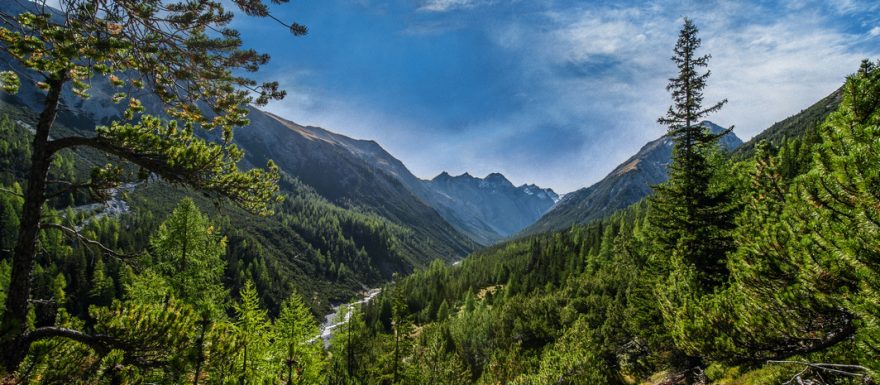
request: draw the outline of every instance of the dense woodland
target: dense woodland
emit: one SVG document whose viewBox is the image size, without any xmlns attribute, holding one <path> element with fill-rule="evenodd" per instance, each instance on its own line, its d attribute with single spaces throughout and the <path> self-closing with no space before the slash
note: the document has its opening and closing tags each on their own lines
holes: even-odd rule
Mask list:
<svg viewBox="0 0 880 385">
<path fill-rule="evenodd" d="M 0 122 L 0 353 L 2 383 L 165 384 L 784 384 L 872 384 L 880 367 L 880 242 L 880 65 L 866 60 L 824 109 L 811 109 L 742 150 L 728 155 L 698 122 L 724 106 L 724 101 L 704 107 L 701 96 L 709 78 L 696 26 L 686 19 L 672 57 L 679 71 L 669 82 L 673 105 L 660 120 L 676 143 L 669 181 L 655 188 L 656 195 L 600 221 L 563 231 L 517 239 L 476 252 L 455 266 L 439 260 L 408 275 L 420 258 L 412 232 L 373 213 L 332 204 L 270 163 L 262 168 L 239 169 L 243 155 L 232 140 L 233 128 L 246 125 L 246 106 L 284 97 L 275 83 L 257 84 L 233 71 L 254 71 L 269 58 L 242 48 L 234 30 L 224 29 L 232 18 L 218 2 L 194 1 L 187 7 L 163 7 L 163 2 L 70 2 L 61 25 L 46 14 L 3 15 L 0 47 L 30 72 L 0 71 L 0 87 L 12 94 L 35 73 L 44 76 L 45 109 L 34 115 L 4 102 Z M 125 115 L 87 136 L 55 120 L 61 91 L 68 83 L 76 95 L 87 99 L 91 77 L 104 77 L 121 90 L 113 99 L 126 105 Z M 384 283 L 382 294 L 365 305 L 344 310 L 328 346 L 319 338 L 318 317 L 356 285 Z M 126 87 L 149 89 L 166 107 L 162 115 L 150 116 Z M 131 207 L 123 213 L 104 212 L 97 203 L 122 197 Z M 260 0 L 235 3 L 251 16 L 271 17 Z M 296 258 L 282 259 L 280 249 L 302 251 Z M 295 35 L 305 34 L 305 26 L 285 24 Z"/>
</svg>

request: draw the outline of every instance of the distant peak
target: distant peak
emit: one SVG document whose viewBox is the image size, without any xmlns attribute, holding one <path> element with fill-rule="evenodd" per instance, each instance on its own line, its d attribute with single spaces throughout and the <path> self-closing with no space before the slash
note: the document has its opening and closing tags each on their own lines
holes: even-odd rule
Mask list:
<svg viewBox="0 0 880 385">
<path fill-rule="evenodd" d="M 703 120 L 705 121 L 700 122 L 700 125 L 707 128 L 713 133 L 719 133 L 727 129 L 713 122 L 708 120 Z"/>
<path fill-rule="evenodd" d="M 732 131 L 727 134 L 721 137 L 720 142 L 721 146 L 728 151 L 731 151 L 743 144 L 742 140 Z M 700 125 L 707 128 L 711 133 L 715 134 L 719 134 L 727 130 L 728 128 L 718 125 L 713 122 L 705 120 L 700 123 Z"/>
<path fill-rule="evenodd" d="M 457 178 L 477 179 L 472 176 L 472 175 L 467 172 L 464 172 L 464 173 L 456 177 Z"/>
<path fill-rule="evenodd" d="M 523 184 L 516 188 L 527 195 L 535 196 L 542 200 L 551 200 L 555 203 L 559 201 L 560 196 L 556 193 L 550 188 L 543 188 L 533 183 L 531 184 Z"/>
<path fill-rule="evenodd" d="M 509 184 L 509 180 L 503 175 L 499 173 L 490 173 L 484 179 L 484 180 L 489 181 L 508 182 Z"/>
<path fill-rule="evenodd" d="M 446 180 L 452 178 L 451 176 L 448 172 L 447 173 L 445 170 L 432 179 L 435 180 Z"/>
</svg>

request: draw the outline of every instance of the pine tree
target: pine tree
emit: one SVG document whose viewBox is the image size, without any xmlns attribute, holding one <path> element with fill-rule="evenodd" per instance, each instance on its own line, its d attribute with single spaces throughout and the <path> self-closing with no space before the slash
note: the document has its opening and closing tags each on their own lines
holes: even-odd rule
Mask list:
<svg viewBox="0 0 880 385">
<path fill-rule="evenodd" d="M 414 356 L 415 364 L 410 366 L 415 373 L 410 374 L 409 377 L 421 380 L 417 382 L 429 385 L 459 385 L 471 382 L 471 375 L 465 366 L 456 355 L 454 350 L 450 351 L 448 346 L 452 344 L 447 327 L 443 325 L 430 324 L 425 326 L 419 334 L 419 344 L 414 347 Z"/>
<path fill-rule="evenodd" d="M 542 358 L 538 371 L 533 375 L 520 377 L 512 382 L 513 384 L 530 385 L 571 384 L 615 384 L 622 383 L 617 375 L 611 372 L 610 368 L 603 363 L 593 336 L 585 319 L 581 318 L 575 322 L 555 344 L 552 348 L 547 350 Z"/>
<path fill-rule="evenodd" d="M 392 301 L 392 325 L 394 336 L 394 349 L 392 367 L 392 384 L 399 384 L 401 379 L 400 375 L 401 371 L 401 358 L 408 344 L 407 338 L 408 322 L 407 316 L 408 312 L 408 308 L 403 295 L 402 289 L 398 286 L 394 290 Z"/>
<path fill-rule="evenodd" d="M 276 81 L 259 84 L 240 73 L 257 71 L 270 58 L 253 50 L 243 49 L 238 32 L 228 26 L 234 16 L 220 2 L 204 0 L 181 3 L 160 0 L 134 1 L 104 1 L 73 0 L 60 2 L 60 9 L 53 10 L 34 2 L 18 2 L 1 15 L 0 48 L 21 71 L 0 71 L 0 89 L 14 94 L 24 79 L 47 93 L 35 128 L 18 234 L 13 254 L 11 277 L 0 330 L 0 345 L 11 348 L 0 350 L 0 360 L 7 370 L 13 371 L 24 357 L 33 338 L 25 336 L 34 264 L 41 230 L 51 227 L 77 239 L 80 235 L 56 222 L 45 223 L 44 203 L 53 196 L 88 190 L 98 198 L 106 198 L 109 189 L 129 180 L 155 173 L 169 182 L 191 186 L 219 197 L 225 197 L 254 212 L 268 215 L 277 192 L 278 169 L 271 161 L 265 169 L 238 170 L 244 153 L 232 143 L 232 128 L 247 125 L 247 103 L 263 104 L 284 96 Z M 52 133 L 64 90 L 69 88 L 77 98 L 88 98 L 90 83 L 105 78 L 118 92 L 104 102 L 122 103 L 124 119 L 96 129 L 96 135 L 75 135 Z M 121 161 L 94 168 L 87 183 L 56 182 L 48 177 L 50 168 L 61 151 L 87 148 L 116 158 L 136 167 L 124 168 Z M 271 17 L 267 4 L 260 0 L 234 2 L 246 15 Z M 155 104 L 164 107 L 164 111 L 150 111 L 176 119 L 169 122 L 145 114 L 145 102 L 134 96 L 145 94 L 145 88 Z M 194 134 L 196 129 L 219 129 L 219 142 L 209 142 Z M 286 26 L 296 35 L 306 34 L 305 27 L 294 23 Z"/>
<path fill-rule="evenodd" d="M 734 235 L 737 247 L 728 262 L 731 273 L 730 283 L 721 290 L 688 302 L 683 306 L 678 316 L 688 322 L 678 322 L 671 328 L 678 346 L 691 354 L 722 361 L 781 359 L 792 355 L 808 353 L 826 348 L 852 335 L 851 316 L 836 305 L 825 300 L 802 279 L 807 270 L 801 261 L 812 259 L 817 248 L 802 220 L 802 210 L 809 206 L 792 192 L 766 142 L 761 142 L 756 147 L 752 184 L 743 212 L 737 218 L 738 225 Z"/>
<path fill-rule="evenodd" d="M 727 253 L 732 250 L 732 240 L 729 231 L 734 228 L 734 209 L 731 204 L 730 190 L 718 188 L 712 156 L 717 150 L 717 139 L 732 131 L 732 127 L 719 134 L 712 134 L 701 124 L 701 120 L 722 107 L 726 99 L 707 108 L 702 108 L 703 92 L 711 72 L 699 73 L 700 69 L 708 65 L 709 55 L 698 56 L 697 51 L 701 45 L 701 40 L 697 37 L 698 29 L 690 19 L 685 19 L 672 59 L 680 72 L 675 78 L 671 78 L 667 88 L 672 94 L 673 103 L 666 115 L 657 121 L 668 127 L 668 135 L 674 142 L 673 160 L 669 168 L 669 178 L 667 182 L 655 187 L 656 192 L 651 202 L 650 220 L 656 255 L 664 259 L 680 259 L 683 266 L 694 269 L 697 282 L 702 288 L 706 289 L 722 284 L 728 274 L 725 263 Z"/>
<path fill-rule="evenodd" d="M 876 348 L 880 342 L 880 248 L 880 198 L 877 193 L 880 180 L 878 169 L 880 156 L 880 64 L 865 60 L 857 73 L 848 77 L 843 89 L 843 99 L 837 111 L 833 112 L 819 129 L 821 141 L 814 156 L 813 168 L 806 176 L 803 196 L 811 209 L 804 214 L 806 227 L 814 243 L 813 253 L 802 261 L 805 265 L 803 281 L 836 305 L 842 306 L 855 315 L 861 327 L 858 334 L 866 355 L 876 357 Z"/>
<path fill-rule="evenodd" d="M 359 384 L 365 382 L 364 373 L 367 367 L 374 364 L 367 355 L 374 349 L 367 345 L 367 340 L 369 331 L 362 312 L 351 306 L 345 306 L 338 314 L 334 322 L 340 325 L 334 331 L 330 341 L 331 373 L 330 379 L 332 384 Z"/>
<path fill-rule="evenodd" d="M 435 319 L 437 321 L 445 321 L 449 316 L 449 312 L 450 312 L 448 303 L 446 299 L 443 299 L 442 303 L 441 304 L 438 308 Z"/>
<path fill-rule="evenodd" d="M 708 65 L 709 55 L 697 55 L 702 41 L 697 37 L 698 29 L 690 19 L 685 18 L 672 59 L 678 70 L 677 76 L 670 79 L 666 89 L 672 93 L 673 103 L 665 116 L 657 121 L 668 127 L 668 135 L 673 141 L 673 157 L 668 169 L 668 181 L 655 187 L 655 195 L 649 199 L 648 234 L 652 263 L 661 268 L 660 274 L 666 276 L 657 282 L 656 295 L 666 329 L 677 345 L 671 356 L 672 366 L 685 370 L 684 375 L 691 376 L 699 375 L 693 368 L 701 366 L 699 354 L 691 349 L 689 343 L 695 339 L 700 341 L 715 330 L 703 326 L 705 308 L 714 306 L 706 295 L 715 291 L 728 279 L 727 254 L 734 249 L 731 232 L 735 227 L 735 207 L 732 197 L 733 190 L 723 184 L 718 169 L 720 160 L 717 139 L 732 131 L 732 127 L 718 134 L 712 134 L 701 121 L 724 106 L 726 99 L 706 108 L 702 107 L 704 90 L 711 72 L 699 73 Z"/>
<path fill-rule="evenodd" d="M 89 293 L 90 303 L 102 306 L 110 305 L 111 302 L 114 297 L 114 284 L 112 278 L 107 276 L 104 263 L 102 257 L 98 256 L 95 260 L 92 277 L 90 284 L 91 287 Z"/>
</svg>

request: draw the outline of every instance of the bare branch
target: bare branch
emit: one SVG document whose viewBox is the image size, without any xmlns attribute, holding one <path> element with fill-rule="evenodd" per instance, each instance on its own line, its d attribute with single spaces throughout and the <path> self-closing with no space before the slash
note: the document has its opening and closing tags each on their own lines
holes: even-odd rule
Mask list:
<svg viewBox="0 0 880 385">
<path fill-rule="evenodd" d="M 804 361 L 782 360 L 768 360 L 767 363 L 774 364 L 791 364 L 804 366 L 804 369 L 791 378 L 786 384 L 794 384 L 796 379 L 798 383 L 802 383 L 802 378 L 808 371 L 813 370 L 822 371 L 835 374 L 853 377 L 858 377 L 862 379 L 864 383 L 871 383 L 871 374 L 874 374 L 869 368 L 859 365 L 824 363 L 815 363 Z M 814 375 L 821 377 L 818 372 Z M 822 380 L 823 384 L 826 381 Z"/>
<path fill-rule="evenodd" d="M 96 247 L 106 254 L 122 259 L 130 259 L 139 256 L 139 254 L 124 254 L 109 248 L 98 241 L 86 237 L 79 233 L 76 229 L 54 223 L 41 223 L 40 228 L 52 228 L 57 229 L 78 239 L 85 243 L 87 247 L 91 246 Z"/>
</svg>

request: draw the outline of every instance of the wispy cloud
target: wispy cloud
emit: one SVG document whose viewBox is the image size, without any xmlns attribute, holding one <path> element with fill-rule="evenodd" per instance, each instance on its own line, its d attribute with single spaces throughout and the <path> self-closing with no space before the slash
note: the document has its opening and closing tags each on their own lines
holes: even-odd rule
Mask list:
<svg viewBox="0 0 880 385">
<path fill-rule="evenodd" d="M 495 2 L 494 0 L 426 0 L 418 9 L 422 11 L 435 12 L 446 12 L 456 10 L 473 8 L 479 6 L 491 4 Z"/>
</svg>

